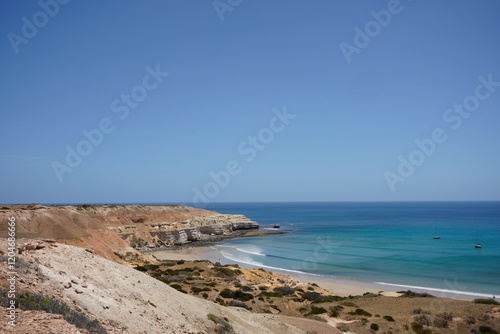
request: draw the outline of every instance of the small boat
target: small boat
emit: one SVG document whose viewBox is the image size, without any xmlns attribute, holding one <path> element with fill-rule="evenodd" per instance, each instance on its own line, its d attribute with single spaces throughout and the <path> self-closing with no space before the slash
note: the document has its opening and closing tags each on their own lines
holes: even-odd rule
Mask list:
<svg viewBox="0 0 500 334">
<path fill-rule="evenodd" d="M 482 248 L 482 244 L 481 244 L 478 239 L 478 235 L 476 232 L 476 241 L 475 248 Z"/>
<path fill-rule="evenodd" d="M 279 226 L 281 225 L 275 224 L 274 223 L 273 228 L 277 229 L 281 227 Z"/>
<path fill-rule="evenodd" d="M 435 234 L 434 239 L 440 239 L 440 237 L 437 233 L 437 227 L 435 230 Z"/>
</svg>

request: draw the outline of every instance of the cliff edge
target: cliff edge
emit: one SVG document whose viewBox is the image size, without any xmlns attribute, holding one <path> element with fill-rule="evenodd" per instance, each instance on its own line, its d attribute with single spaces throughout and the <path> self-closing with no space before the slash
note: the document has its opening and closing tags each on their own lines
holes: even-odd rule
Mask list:
<svg viewBox="0 0 500 334">
<path fill-rule="evenodd" d="M 0 238 L 7 238 L 7 218 L 12 216 L 16 217 L 16 233 L 18 238 L 49 238 L 54 239 L 58 242 L 94 250 L 98 255 L 117 262 L 121 262 L 120 258 L 114 254 L 126 251 L 141 250 L 149 250 L 190 243 L 196 241 L 208 241 L 223 237 L 229 237 L 239 231 L 258 228 L 259 224 L 242 215 L 221 214 L 211 211 L 184 206 L 174 205 L 106 205 L 48 206 L 36 204 L 4 206 L 0 208 Z"/>
</svg>

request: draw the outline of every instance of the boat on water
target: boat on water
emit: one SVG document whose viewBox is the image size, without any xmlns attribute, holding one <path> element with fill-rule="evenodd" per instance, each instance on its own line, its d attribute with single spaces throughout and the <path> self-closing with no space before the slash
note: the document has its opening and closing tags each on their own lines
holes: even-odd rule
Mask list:
<svg viewBox="0 0 500 334">
<path fill-rule="evenodd" d="M 478 238 L 478 234 L 476 232 L 476 241 L 475 248 L 482 248 L 482 244 L 480 243 Z"/>
<path fill-rule="evenodd" d="M 435 230 L 435 234 L 434 239 L 440 239 L 441 238 L 437 233 L 437 227 Z"/>
<path fill-rule="evenodd" d="M 276 224 L 275 225 L 274 223 L 273 228 L 278 229 L 280 228 L 280 225 Z"/>
</svg>

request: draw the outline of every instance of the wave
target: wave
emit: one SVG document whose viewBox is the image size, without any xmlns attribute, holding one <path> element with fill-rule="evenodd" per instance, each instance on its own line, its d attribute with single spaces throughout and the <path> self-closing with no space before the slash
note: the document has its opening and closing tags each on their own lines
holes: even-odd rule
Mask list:
<svg viewBox="0 0 500 334">
<path fill-rule="evenodd" d="M 384 285 L 389 286 L 400 287 L 410 289 L 418 289 L 426 291 L 431 291 L 457 295 L 464 295 L 482 297 L 491 298 L 493 294 L 488 294 L 480 293 L 465 291 L 455 290 L 443 289 L 427 287 L 404 285 L 391 283 L 381 282 L 373 282 L 376 284 Z"/>
<path fill-rule="evenodd" d="M 255 248 L 258 250 L 247 250 L 237 247 L 236 246 L 236 250 L 240 251 L 240 252 L 254 255 L 261 256 L 267 256 L 266 254 L 262 253 L 262 249 L 258 248 Z"/>
<path fill-rule="evenodd" d="M 215 246 L 211 246 L 209 247 L 215 250 L 221 250 L 218 248 L 231 248 L 235 249 L 240 252 L 243 253 L 259 256 L 267 256 L 266 254 L 261 251 L 264 251 L 260 248 L 253 246 L 252 245 L 250 249 L 245 249 L 237 246 L 227 245 L 219 245 Z"/>
<path fill-rule="evenodd" d="M 257 268 L 264 268 L 275 271 L 278 271 L 309 276 L 320 277 L 323 279 L 331 280 L 329 279 L 356 282 L 363 282 L 385 286 L 397 287 L 407 289 L 416 289 L 428 292 L 437 292 L 442 294 L 441 297 L 450 297 L 451 294 L 458 298 L 460 295 L 467 296 L 489 298 L 496 294 L 489 294 L 465 291 L 434 288 L 428 287 L 407 285 L 382 282 L 372 282 L 361 280 L 343 278 L 335 276 L 322 274 L 318 274 L 292 269 L 270 266 L 254 260 L 249 257 L 243 256 L 236 256 L 233 254 L 225 251 L 219 250 L 222 256 L 231 261 L 237 262 L 253 266 Z M 237 249 L 234 245 L 230 247 Z"/>
<path fill-rule="evenodd" d="M 249 265 L 255 266 L 258 268 L 265 268 L 274 270 L 279 271 L 289 272 L 299 274 L 314 276 L 322 276 L 324 275 L 320 275 L 306 272 L 298 270 L 276 267 L 265 265 L 259 262 L 253 260 L 247 257 L 238 257 L 230 253 L 224 251 L 220 251 L 220 252 L 226 259 L 237 262 Z"/>
</svg>

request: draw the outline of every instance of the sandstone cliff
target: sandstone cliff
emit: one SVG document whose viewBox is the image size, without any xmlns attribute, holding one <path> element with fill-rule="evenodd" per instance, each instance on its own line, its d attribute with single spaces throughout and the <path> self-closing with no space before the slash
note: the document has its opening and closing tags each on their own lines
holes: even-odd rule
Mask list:
<svg viewBox="0 0 500 334">
<path fill-rule="evenodd" d="M 114 252 L 130 251 L 134 248 L 143 250 L 189 243 L 194 241 L 214 239 L 223 236 L 230 236 L 239 230 L 255 229 L 260 226 L 243 215 L 229 215 L 185 206 L 171 205 L 94 205 L 66 206 L 47 206 L 35 204 L 4 206 L 0 211 L 0 237 L 6 237 L 8 217 L 14 216 L 16 220 L 16 232 L 18 238 L 53 238 L 60 242 L 94 250 L 97 254 L 120 263 Z"/>
</svg>

